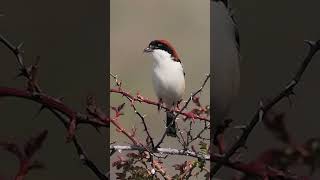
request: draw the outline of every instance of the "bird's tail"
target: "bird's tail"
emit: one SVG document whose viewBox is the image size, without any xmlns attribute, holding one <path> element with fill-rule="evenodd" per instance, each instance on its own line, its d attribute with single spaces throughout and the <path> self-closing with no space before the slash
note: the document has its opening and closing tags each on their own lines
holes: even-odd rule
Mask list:
<svg viewBox="0 0 320 180">
<path fill-rule="evenodd" d="M 167 118 L 166 122 L 167 130 L 166 132 L 168 136 L 175 137 L 177 137 L 176 130 L 175 117 L 174 113 L 172 112 L 167 112 L 166 114 Z"/>
</svg>

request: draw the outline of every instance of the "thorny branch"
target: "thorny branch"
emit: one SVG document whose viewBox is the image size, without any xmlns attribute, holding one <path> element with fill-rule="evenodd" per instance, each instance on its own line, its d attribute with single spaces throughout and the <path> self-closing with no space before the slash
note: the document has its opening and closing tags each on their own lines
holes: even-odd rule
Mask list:
<svg viewBox="0 0 320 180">
<path fill-rule="evenodd" d="M 35 155 L 40 149 L 42 147 L 45 140 L 47 136 L 48 132 L 47 130 L 44 130 L 38 133 L 37 134 L 37 135 L 30 138 L 21 147 L 18 143 L 11 140 L 0 141 L 0 148 L 10 153 L 15 156 L 18 159 L 19 163 L 19 168 L 14 179 L 15 180 L 23 180 L 31 170 L 43 169 L 45 166 L 40 161 L 36 160 L 35 159 Z"/>
<path fill-rule="evenodd" d="M 130 151 L 138 151 L 141 153 L 147 151 L 150 156 L 144 157 L 150 162 L 152 168 L 166 179 L 172 179 L 166 172 L 163 168 L 164 167 L 160 168 L 159 163 L 160 162 L 156 163 L 156 160 L 152 160 L 153 157 L 158 158 L 165 158 L 169 155 L 183 155 L 192 157 L 206 161 L 208 161 L 210 158 L 205 151 L 197 152 L 194 149 L 190 150 L 185 145 L 183 150 L 167 148 L 159 148 L 159 146 L 163 141 L 164 137 L 161 138 L 160 142 L 156 145 L 154 145 L 153 139 L 150 133 L 144 117 L 146 117 L 136 109 L 135 102 L 145 103 L 147 104 L 156 106 L 166 110 L 169 110 L 159 102 L 152 101 L 144 97 L 138 93 L 135 97 L 122 89 L 122 81 L 118 79 L 118 75 L 110 74 L 110 76 L 114 79 L 116 88 L 110 89 L 110 92 L 120 94 L 129 100 L 131 107 L 141 120 L 145 131 L 147 135 L 146 146 L 141 143 L 137 143 L 133 136 L 135 136 L 131 133 L 127 134 L 129 133 L 119 124 L 119 118 L 122 113 L 118 110 L 123 108 L 123 104 L 118 107 L 111 107 L 115 112 L 116 116 L 109 119 L 111 123 L 115 125 L 118 131 L 122 133 L 128 137 L 133 143 L 133 145 L 126 146 L 112 145 L 110 147 L 110 153 L 112 156 L 115 152 Z M 209 129 L 209 119 L 200 115 L 204 113 L 209 114 L 208 106 L 204 107 L 201 106 L 199 99 L 196 95 L 200 93 L 209 79 L 210 75 L 206 75 L 206 78 L 199 89 L 191 95 L 191 96 L 185 103 L 182 109 L 178 110 L 175 110 L 176 114 L 176 119 L 178 115 L 185 116 L 184 120 L 191 118 L 192 120 L 197 119 L 202 120 L 205 124 L 205 129 L 200 131 L 200 133 L 193 137 L 189 131 L 187 139 L 190 141 L 184 143 L 189 145 L 192 142 L 197 138 L 202 138 L 201 136 L 205 131 Z M 197 107 L 188 112 L 184 112 L 184 111 L 192 100 L 197 106 Z M 114 162 L 115 166 L 119 168 L 123 167 L 119 164 L 126 164 L 126 162 L 120 158 L 119 160 Z M 183 176 L 190 176 L 193 168 L 189 169 L 188 173 Z M 122 173 L 118 174 L 118 178 L 123 178 L 126 176 Z M 136 156 L 129 152 L 129 159 Z M 150 143 L 152 148 L 151 150 L 149 147 Z M 146 170 L 150 173 L 151 170 Z M 131 167 L 132 169 L 138 167 Z M 129 164 L 132 164 L 131 160 Z M 192 123 L 194 121 L 189 121 Z M 184 139 L 182 135 L 181 133 L 182 138 Z"/>
<path fill-rule="evenodd" d="M 127 98 L 130 102 L 131 106 L 136 114 L 138 115 L 141 120 L 144 127 L 144 131 L 146 132 L 147 136 L 148 139 L 146 140 L 150 141 L 151 145 L 153 149 L 155 148 L 153 139 L 147 127 L 147 125 L 145 121 L 145 116 L 140 113 L 137 109 L 134 103 L 135 102 L 131 97 L 127 96 L 126 96 Z M 120 80 L 118 80 L 117 76 L 112 74 L 113 73 L 110 73 L 110 77 L 111 75 L 114 79 L 116 83 L 116 85 L 120 90 L 121 88 L 121 84 L 122 84 Z M 139 97 L 141 97 L 140 95 Z"/>
<path fill-rule="evenodd" d="M 139 94 L 136 95 L 138 96 L 134 96 L 125 91 L 122 90 L 121 85 L 122 84 L 121 81 L 117 80 L 116 83 L 119 84 L 120 84 L 119 88 L 114 88 L 110 89 L 110 92 L 115 93 L 121 94 L 126 97 L 131 101 L 135 102 L 139 102 L 148 104 L 156 106 L 169 111 L 171 110 L 158 102 L 150 100 L 146 98 L 145 98 Z M 197 119 L 204 121 L 210 121 L 208 118 L 196 115 L 196 114 L 189 112 L 184 112 L 181 110 L 175 110 L 174 112 L 182 115 L 186 117 L 186 118 Z M 193 95 L 193 96 L 188 99 L 189 102 L 193 99 L 191 98 L 203 90 L 202 89 L 197 93 Z M 205 82 L 207 82 L 210 76 L 208 74 Z M 111 76 L 116 77 L 115 75 L 111 75 Z"/>
<path fill-rule="evenodd" d="M 42 92 L 38 84 L 37 80 L 37 76 L 38 62 L 34 65 L 28 68 L 24 65 L 23 60 L 23 53 L 22 49 L 23 43 L 19 44 L 17 47 L 15 46 L 0 34 L 0 40 L 6 47 L 12 51 L 16 58 L 18 63 L 20 74 L 17 76 L 22 76 L 26 78 L 28 83 L 27 90 L 21 90 L 13 88 L 4 87 L 0 87 L 0 97 L 15 97 L 22 98 L 34 101 L 41 104 L 42 106 L 40 110 L 47 108 L 59 119 L 60 119 L 65 126 L 68 130 L 68 141 L 72 141 L 76 149 L 80 159 L 99 179 L 103 180 L 107 180 L 109 178 L 101 172 L 92 161 L 88 158 L 79 142 L 78 141 L 75 135 L 75 129 L 78 124 L 89 124 L 95 127 L 107 127 L 109 126 L 107 122 L 97 120 L 76 112 L 64 104 L 63 104 L 61 100 L 50 96 Z M 68 117 L 68 121 L 61 115 L 62 114 Z"/>
<path fill-rule="evenodd" d="M 252 131 L 258 122 L 260 122 L 272 107 L 284 98 L 294 94 L 293 90 L 294 90 L 295 87 L 299 82 L 303 74 L 310 63 L 314 55 L 319 51 L 320 47 L 320 42 L 319 40 L 315 42 L 311 41 L 305 41 L 309 46 L 309 50 L 307 55 L 303 61 L 297 72 L 293 78 L 283 90 L 277 95 L 268 103 L 264 105 L 263 102 L 260 102 L 259 107 L 252 119 L 249 123 L 243 130 L 242 134 L 240 137 L 231 147 L 225 154 L 223 160 L 228 161 L 230 157 L 236 153 L 239 148 L 244 147 L 249 136 Z M 210 177 L 213 177 L 223 165 L 223 164 L 219 163 L 215 163 L 217 164 L 213 166 L 212 167 L 210 171 Z M 213 159 L 212 162 L 216 162 Z"/>
</svg>

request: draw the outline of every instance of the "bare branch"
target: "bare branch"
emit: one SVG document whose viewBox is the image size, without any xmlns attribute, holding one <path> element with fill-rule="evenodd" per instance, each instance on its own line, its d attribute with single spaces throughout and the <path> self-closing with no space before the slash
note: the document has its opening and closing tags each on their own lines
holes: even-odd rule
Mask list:
<svg viewBox="0 0 320 180">
<path fill-rule="evenodd" d="M 311 41 L 306 41 L 306 42 L 309 46 L 309 50 L 307 55 L 293 78 L 283 90 L 271 100 L 268 104 L 264 105 L 261 102 L 259 108 L 256 112 L 249 124 L 245 127 L 240 137 L 225 154 L 224 160 L 227 161 L 237 150 L 245 145 L 248 137 L 256 125 L 272 107 L 284 98 L 287 97 L 293 93 L 294 88 L 299 82 L 308 65 L 309 65 L 314 55 L 319 51 L 320 47 L 320 41 L 313 42 Z M 216 165 L 211 167 L 210 176 L 213 177 L 218 171 L 222 166 L 222 164 L 216 162 Z"/>
<path fill-rule="evenodd" d="M 21 49 L 24 43 L 22 43 L 16 47 L 6 39 L 0 34 L 0 41 L 9 49 L 10 49 L 17 59 L 20 72 L 20 76 L 27 78 L 28 82 L 28 90 L 21 90 L 13 88 L 4 87 L 0 87 L 0 97 L 15 97 L 22 98 L 34 101 L 41 104 L 42 108 L 46 108 L 50 110 L 64 125 L 68 129 L 68 133 L 69 140 L 72 140 L 80 159 L 99 179 L 103 180 L 107 180 L 109 178 L 100 171 L 96 166 L 86 155 L 79 142 L 74 134 L 76 125 L 80 123 L 92 125 L 96 127 L 107 127 L 110 125 L 105 122 L 100 122 L 90 118 L 75 111 L 67 106 L 58 99 L 45 94 L 41 91 L 40 87 L 37 82 L 36 74 L 37 76 L 38 60 L 35 65 L 34 65 L 29 68 L 26 67 L 23 62 L 23 52 Z M 68 117 L 67 121 L 60 113 Z M 76 121 L 79 120 L 79 122 Z"/>
<path fill-rule="evenodd" d="M 200 155 L 195 152 L 191 150 L 181 150 L 170 148 L 158 148 L 154 150 L 155 154 L 166 155 L 180 155 L 203 159 L 208 160 L 210 160 L 210 155 Z M 110 148 L 111 151 L 116 151 L 120 152 L 125 151 L 131 151 L 135 150 L 140 151 L 144 150 L 144 148 L 140 146 L 125 146 L 115 145 L 111 145 Z"/>
</svg>

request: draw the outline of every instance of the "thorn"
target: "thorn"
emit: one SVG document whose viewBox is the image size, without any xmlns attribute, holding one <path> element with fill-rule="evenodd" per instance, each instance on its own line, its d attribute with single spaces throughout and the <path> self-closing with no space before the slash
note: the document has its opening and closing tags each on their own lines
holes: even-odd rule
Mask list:
<svg viewBox="0 0 320 180">
<path fill-rule="evenodd" d="M 25 74 L 21 72 L 12 78 L 14 79 L 12 80 L 15 80 L 20 77 L 23 77 L 24 75 Z"/>
<path fill-rule="evenodd" d="M 36 118 L 46 107 L 43 105 L 42 104 L 39 110 L 38 110 L 32 119 L 36 119 Z"/>
<path fill-rule="evenodd" d="M 245 130 L 247 126 L 245 125 L 240 125 L 232 127 L 235 129 L 239 129 L 243 131 L 244 130 Z"/>
<path fill-rule="evenodd" d="M 259 105 L 260 109 L 263 109 L 263 103 L 261 99 L 259 102 Z"/>
<path fill-rule="evenodd" d="M 292 107 L 293 106 L 293 102 L 291 98 L 291 94 L 293 96 L 297 95 L 292 91 L 290 91 L 286 97 L 287 98 L 289 102 L 289 106 Z"/>
<path fill-rule="evenodd" d="M 22 42 L 17 46 L 16 50 L 17 49 L 19 52 L 21 48 L 22 48 L 24 44 L 24 42 Z"/>
<path fill-rule="evenodd" d="M 36 98 L 40 98 L 40 93 L 36 92 L 31 92 L 32 94 L 31 93 L 32 97 Z"/>
<path fill-rule="evenodd" d="M 95 126 L 94 126 L 97 132 L 101 135 L 101 131 L 100 131 L 99 127 Z"/>
<path fill-rule="evenodd" d="M 65 97 L 61 96 L 61 97 L 56 98 L 61 102 L 63 101 Z"/>
<path fill-rule="evenodd" d="M 303 41 L 311 47 L 315 46 L 316 44 L 314 41 L 306 40 Z"/>
</svg>

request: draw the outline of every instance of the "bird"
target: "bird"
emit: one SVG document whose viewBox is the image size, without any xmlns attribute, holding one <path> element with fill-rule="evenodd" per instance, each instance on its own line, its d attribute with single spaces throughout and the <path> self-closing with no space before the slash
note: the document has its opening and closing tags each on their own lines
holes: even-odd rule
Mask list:
<svg viewBox="0 0 320 180">
<path fill-rule="evenodd" d="M 174 111 L 181 101 L 185 91 L 185 74 L 181 60 L 178 55 L 177 51 L 169 41 L 161 39 L 162 40 L 152 40 L 143 52 L 149 54 L 153 61 L 152 70 L 152 82 L 155 93 L 158 98 L 160 104 L 164 103 L 167 109 L 166 116 L 166 136 L 177 137 L 176 131 L 175 116 Z"/>
<path fill-rule="evenodd" d="M 217 144 L 218 136 L 223 130 L 225 120 L 227 119 L 234 101 L 238 94 L 240 85 L 240 49 L 239 34 L 233 13 L 231 12 L 230 3 L 226 0 L 211 0 L 210 4 L 211 8 L 210 28 L 212 32 L 210 37 L 211 45 L 210 49 L 213 54 L 211 55 L 213 63 L 212 95 L 213 123 L 213 129 L 211 129 L 211 136 L 213 136 L 213 144 Z"/>
</svg>

